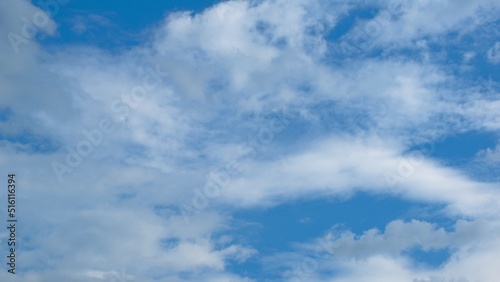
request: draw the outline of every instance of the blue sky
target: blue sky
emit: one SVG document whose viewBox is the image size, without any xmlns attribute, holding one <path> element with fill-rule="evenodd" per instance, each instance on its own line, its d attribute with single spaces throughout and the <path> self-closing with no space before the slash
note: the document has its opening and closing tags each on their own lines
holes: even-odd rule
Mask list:
<svg viewBox="0 0 500 282">
<path fill-rule="evenodd" d="M 8 274 L 5 260 L 8 232 L 0 230 L 2 256 L 1 281 L 25 282 L 192 281 L 222 282 L 277 281 L 381 281 L 386 282 L 497 281 L 499 264 L 500 196 L 500 102 L 499 97 L 500 23 L 498 2 L 489 0 L 467 2 L 446 0 L 376 1 L 297 0 L 227 1 L 20 1 L 8 0 L 0 3 L 0 143 L 0 173 L 16 172 L 18 179 L 19 218 L 17 275 Z M 2 189 L 0 201 L 6 202 L 7 195 Z"/>
</svg>

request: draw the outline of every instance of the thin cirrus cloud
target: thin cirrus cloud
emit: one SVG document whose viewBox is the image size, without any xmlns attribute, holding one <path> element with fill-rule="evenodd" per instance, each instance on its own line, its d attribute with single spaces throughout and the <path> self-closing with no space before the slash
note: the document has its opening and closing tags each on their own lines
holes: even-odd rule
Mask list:
<svg viewBox="0 0 500 282">
<path fill-rule="evenodd" d="M 494 73 L 482 78 L 481 65 L 497 65 L 497 41 L 486 34 L 498 20 L 498 6 L 492 1 L 459 2 L 445 1 L 376 1 L 273 1 L 228 1 L 215 4 L 199 12 L 166 11 L 162 20 L 148 24 L 138 44 L 110 50 L 89 44 L 66 42 L 59 44 L 45 40 L 49 35 L 57 39 L 58 17 L 71 12 L 71 1 L 59 6 L 59 11 L 36 29 L 36 35 L 16 45 L 7 37 L 0 42 L 2 54 L 1 75 L 0 166 L 19 173 L 21 192 L 20 272 L 14 279 L 2 270 L 0 278 L 10 281 L 273 281 L 448 281 L 495 281 L 495 253 L 500 250 L 497 238 L 491 235 L 498 227 L 498 183 L 490 179 L 470 176 L 468 164 L 458 167 L 436 158 L 437 144 L 447 144 L 447 138 L 469 132 L 498 135 L 497 80 Z M 401 221 L 396 214 L 382 231 L 369 226 L 358 235 L 349 230 L 349 224 L 342 229 L 315 230 L 315 236 L 304 242 L 290 242 L 287 249 L 262 249 L 239 229 L 235 211 L 258 209 L 270 210 L 278 206 L 323 198 L 353 197 L 364 192 L 444 207 L 440 211 L 454 223 L 445 227 L 438 219 Z M 8 1 L 1 4 L 1 33 L 22 35 L 23 16 L 29 20 L 43 11 L 27 1 Z M 409 251 L 414 247 L 427 251 L 447 249 L 450 253 L 440 266 L 419 267 Z M 475 161 L 486 159 L 485 166 L 497 160 L 498 144 L 479 149 Z M 95 14 L 91 32 L 98 35 L 95 25 L 102 23 L 109 29 L 120 28 L 107 19 Z M 352 24 L 335 40 L 329 34 L 346 21 Z M 81 17 L 73 20 L 75 33 L 86 32 Z M 314 257 L 317 248 L 332 252 L 328 256 Z M 319 219 L 308 217 L 303 227 Z M 3 244 L 8 233 L 1 231 L 0 238 Z M 474 37 L 476 46 L 464 39 Z"/>
</svg>

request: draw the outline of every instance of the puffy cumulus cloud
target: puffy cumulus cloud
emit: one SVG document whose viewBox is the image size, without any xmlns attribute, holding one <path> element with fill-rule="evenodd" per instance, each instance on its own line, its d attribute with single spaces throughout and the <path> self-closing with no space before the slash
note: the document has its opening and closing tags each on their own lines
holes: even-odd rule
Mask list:
<svg viewBox="0 0 500 282">
<path fill-rule="evenodd" d="M 246 111 L 260 111 L 275 107 L 283 103 L 294 103 L 301 100 L 296 93 L 298 86 L 305 85 L 310 81 L 315 82 L 318 75 L 325 78 L 314 59 L 320 58 L 326 51 L 326 42 L 321 35 L 332 25 L 339 11 L 333 9 L 327 14 L 321 11 L 326 5 L 319 2 L 306 3 L 302 1 L 279 1 L 255 3 L 244 1 L 229 1 L 208 9 L 202 14 L 191 15 L 184 13 L 170 15 L 155 38 L 153 49 L 160 55 L 154 59 L 163 63 L 171 75 L 174 82 L 175 89 L 187 96 L 209 99 L 212 110 L 221 109 L 237 112 Z"/>
<path fill-rule="evenodd" d="M 493 239 L 494 237 L 488 235 L 492 230 L 487 222 L 470 222 L 462 220 L 457 221 L 453 231 L 447 231 L 427 222 L 413 220 L 409 222 L 405 222 L 398 220 L 388 223 L 383 233 L 375 229 L 367 230 L 364 234 L 357 236 L 351 232 L 329 232 L 323 239 L 327 243 L 324 247 L 339 257 L 353 257 L 358 259 L 375 255 L 387 255 L 394 256 L 401 255 L 404 251 L 416 246 L 425 251 L 448 248 L 457 248 L 461 247 L 468 248 L 475 243 L 478 237 Z"/>
<path fill-rule="evenodd" d="M 301 256 L 293 256 L 284 257 L 279 255 L 268 259 L 272 261 L 280 259 L 274 263 L 288 265 L 287 269 L 283 274 L 284 281 L 303 281 L 307 280 L 324 281 L 458 281 L 494 281 L 494 271 L 492 267 L 498 260 L 489 261 L 480 266 L 476 260 L 480 257 L 489 258 L 493 249 L 498 250 L 498 239 L 493 235 L 498 229 L 498 222 L 457 220 L 451 230 L 446 230 L 428 222 L 414 220 L 407 222 L 397 220 L 388 223 L 384 230 L 370 229 L 358 235 L 337 227 L 329 231 L 322 237 L 310 243 L 297 245 L 298 252 Z M 438 266 L 428 267 L 419 266 L 418 262 L 414 262 L 409 252 L 415 249 L 419 249 L 425 252 L 440 250 L 449 250 L 451 255 Z M 478 268 L 476 272 L 470 270 L 471 265 Z M 325 273 L 334 272 L 333 278 Z"/>
<path fill-rule="evenodd" d="M 498 184 L 473 180 L 433 159 L 432 149 L 428 147 L 415 156 L 409 149 L 458 132 L 473 130 L 498 132 L 498 107 L 495 90 L 486 95 L 477 91 L 473 82 L 464 82 L 440 63 L 408 56 L 348 59 L 349 63 L 332 57 L 332 45 L 327 35 L 360 2 L 276 0 L 272 1 L 226 1 L 198 13 L 174 12 L 150 29 L 151 36 L 138 46 L 114 54 L 96 47 L 70 45 L 49 54 L 38 42 L 39 36 L 54 34 L 56 25 L 52 18 L 38 28 L 37 34 L 15 52 L 10 41 L 0 41 L 0 50 L 5 56 L 0 67 L 0 107 L 9 109 L 1 117 L 0 166 L 18 172 L 20 192 L 23 242 L 21 265 L 31 271 L 17 275 L 17 281 L 108 281 L 114 279 L 138 281 L 253 281 L 228 271 L 228 263 L 245 261 L 260 251 L 222 236 L 231 221 L 225 210 L 283 203 L 301 197 L 334 196 L 365 191 L 389 194 L 446 205 L 449 215 L 482 218 L 493 228 L 498 216 Z M 311 281 L 401 281 L 451 275 L 489 280 L 494 272 L 496 241 L 470 232 L 475 222 L 457 222 L 453 233 L 423 222 L 395 222 L 390 223 L 383 233 L 372 230 L 359 237 L 346 233 L 333 240 L 347 260 L 340 264 L 346 273 L 329 278 L 320 274 Z M 377 44 L 408 42 L 460 29 L 470 18 L 482 24 L 481 16 L 492 2 L 415 1 L 378 5 L 393 12 L 380 34 Z M 225 166 L 235 161 L 239 169 L 209 206 L 190 216 L 188 225 L 178 204 L 192 202 L 195 187 L 204 188 L 213 170 Z M 418 273 L 400 252 L 413 244 L 433 248 L 451 247 L 458 248 L 445 268 Z M 43 12 L 26 1 L 5 1 L 0 4 L 0 32 L 22 34 L 24 16 L 29 20 Z M 347 42 L 360 30 L 354 29 L 341 39 Z M 466 249 L 473 241 L 477 240 L 477 248 Z M 11 279 L 2 271 L 0 279 Z M 355 249 L 357 257 L 348 255 Z M 5 241 L 5 229 L 0 234 Z"/>
<path fill-rule="evenodd" d="M 280 49 L 290 49 L 303 52 L 321 50 L 326 42 L 317 34 L 323 32 L 335 22 L 338 14 L 344 12 L 341 7 L 330 6 L 332 10 L 325 13 L 322 9 L 327 8 L 327 4 L 316 1 L 308 4 L 302 1 L 275 1 L 269 2 L 227 1 L 208 9 L 202 14 L 192 15 L 185 13 L 177 13 L 169 16 L 164 24 L 162 32 L 158 34 L 157 42 L 155 47 L 162 52 L 172 51 L 172 48 L 191 48 L 195 45 L 203 51 L 217 55 L 243 56 L 258 60 L 258 64 L 268 62 L 277 57 Z M 177 46 L 168 46 L 169 39 L 177 42 Z M 304 44 L 318 44 L 308 46 Z M 252 67 L 247 70 L 252 71 Z"/>
<path fill-rule="evenodd" d="M 478 152 L 477 157 L 481 159 L 482 160 L 489 162 L 496 163 L 500 162 L 500 145 L 496 144 L 495 148 L 487 148 Z"/>
</svg>

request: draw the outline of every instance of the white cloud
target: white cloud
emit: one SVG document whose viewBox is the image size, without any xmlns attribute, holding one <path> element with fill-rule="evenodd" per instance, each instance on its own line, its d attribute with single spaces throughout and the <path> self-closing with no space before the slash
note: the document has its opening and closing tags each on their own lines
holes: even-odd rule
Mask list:
<svg viewBox="0 0 500 282">
<path fill-rule="evenodd" d="M 417 221 L 405 222 L 398 220 L 388 223 L 383 231 L 372 229 L 358 235 L 351 232 L 338 229 L 333 229 L 324 236 L 310 243 L 297 246 L 302 256 L 269 258 L 270 260 L 281 259 L 273 262 L 280 264 L 287 264 L 291 266 L 283 274 L 287 281 L 413 281 L 435 281 L 431 279 L 446 279 L 443 281 L 457 281 L 451 279 L 465 279 L 465 281 L 495 281 L 495 276 L 488 273 L 495 262 L 484 262 L 482 266 L 474 265 L 481 271 L 462 271 L 462 267 L 469 268 L 469 264 L 479 257 L 489 257 L 491 250 L 498 250 L 498 239 L 493 235 L 499 224 L 485 221 L 457 221 L 451 231 L 447 231 L 427 222 Z M 442 265 L 434 267 L 422 267 L 412 261 L 407 252 L 415 248 L 425 251 L 449 249 L 451 253 L 450 259 L 444 261 Z M 333 271 L 336 275 L 332 278 L 319 273 Z"/>
<path fill-rule="evenodd" d="M 59 117 L 70 119 L 70 111 L 71 99 L 62 91 L 63 83 L 58 77 L 48 73 L 40 66 L 39 62 L 48 59 L 41 51 L 37 41 L 37 37 L 54 34 L 56 26 L 50 15 L 40 9 L 33 6 L 27 1 L 3 1 L 0 5 L 0 32 L 2 36 L 0 43 L 0 51 L 3 55 L 0 67 L 0 82 L 1 86 L 0 107 L 8 107 L 14 110 L 15 115 L 20 117 L 23 121 L 29 123 L 33 122 L 33 114 L 40 114 L 44 112 L 48 112 Z M 20 130 L 32 127 L 26 124 L 18 124 Z"/>
<path fill-rule="evenodd" d="M 397 142 L 369 137 L 363 141 L 347 136 L 329 138 L 322 142 L 314 143 L 302 152 L 284 157 L 267 163 L 255 162 L 244 165 L 242 176 L 233 179 L 231 183 L 221 194 L 222 199 L 240 205 L 263 205 L 274 204 L 308 195 L 341 195 L 363 190 L 379 193 L 391 193 L 412 199 L 449 204 L 452 213 L 461 213 L 473 215 L 493 215 L 497 210 L 494 198 L 496 194 L 494 185 L 475 182 L 461 175 L 459 171 L 444 167 L 426 157 L 427 153 L 423 150 L 416 155 L 403 155 L 403 148 L 397 146 Z"/>
<path fill-rule="evenodd" d="M 485 161 L 489 163 L 499 163 L 500 161 L 500 144 L 497 144 L 495 148 L 487 148 L 477 153 L 477 156 L 480 160 Z"/>
<path fill-rule="evenodd" d="M 29 250 L 23 251 L 23 266 L 34 271 L 15 278 L 19 281 L 101 281 L 121 274 L 142 281 L 153 281 L 155 276 L 168 281 L 252 281 L 227 272 L 227 263 L 245 261 L 259 251 L 232 240 L 219 240 L 218 234 L 227 229 L 231 219 L 218 211 L 218 202 L 229 202 L 231 209 L 281 203 L 301 197 L 333 197 L 364 191 L 388 194 L 434 203 L 446 203 L 450 214 L 491 219 L 493 226 L 498 214 L 496 183 L 483 183 L 465 177 L 461 171 L 449 168 L 427 156 L 417 162 L 404 153 L 411 146 L 458 131 L 473 130 L 498 130 L 498 102 L 482 96 L 466 83 L 453 86 L 460 80 L 435 63 L 403 58 L 358 60 L 347 65 L 329 64 L 329 45 L 324 36 L 346 12 L 350 6 L 334 2 L 277 0 L 254 3 L 243 1 L 223 2 L 198 14 L 172 13 L 151 30 L 152 38 L 132 50 L 114 54 L 88 46 L 70 46 L 49 55 L 35 40 L 19 46 L 19 53 L 2 59 L 0 70 L 0 107 L 10 107 L 14 114 L 5 122 L 0 121 L 1 133 L 16 137 L 26 132 L 54 143 L 55 150 L 40 152 L 20 142 L 3 140 L 0 150 L 0 166 L 19 172 L 24 226 L 20 231 Z M 465 247 L 470 241 L 423 222 L 393 222 L 387 226 L 384 234 L 370 231 L 358 238 L 344 234 L 340 241 L 347 257 L 353 247 L 365 260 L 347 260 L 342 267 L 351 270 L 351 276 L 330 281 L 401 281 L 415 277 L 407 261 L 389 257 L 412 244 L 422 244 L 430 248 L 456 244 L 460 249 L 441 274 L 470 277 L 480 268 L 484 282 L 494 273 L 496 243 L 474 235 L 481 249 L 470 253 Z M 457 30 L 472 19 L 482 22 L 477 13 L 480 6 L 489 7 L 489 0 L 470 3 L 414 1 L 402 7 L 401 13 L 388 23 L 377 40 L 381 44 L 406 42 Z M 175 207 L 192 199 L 193 189 L 204 185 L 210 171 L 240 157 L 239 144 L 250 139 L 272 112 L 285 117 L 291 124 L 254 158 L 241 160 L 242 175 L 231 178 L 231 185 L 204 212 L 190 217 L 191 223 L 187 226 Z M 103 140 L 60 184 L 51 167 L 52 161 L 65 162 L 67 145 L 74 149 L 86 138 L 82 131 L 96 129 L 103 118 L 111 118 L 117 127 L 113 133 L 103 135 Z M 31 17 L 41 11 L 26 1 L 0 2 L 0 33 L 21 32 L 23 16 Z M 128 106 L 129 114 L 114 112 L 112 104 L 143 84 L 151 69 L 167 73 L 136 107 Z M 38 34 L 53 34 L 57 25 L 50 19 Z M 1 54 L 16 54 L 9 42 L 4 40 L 0 44 Z M 387 184 L 387 171 L 403 179 L 394 186 Z M 421 280 L 441 273 L 437 271 L 421 274 Z M 321 128 L 337 122 L 334 133 Z M 180 273 L 193 270 L 192 277 L 182 279 Z M 295 133 L 300 125 L 313 130 Z M 300 134 L 301 144 L 295 144 L 293 138 Z M 487 149 L 484 155 L 495 156 L 493 150 Z M 321 112 L 316 109 L 321 105 L 330 105 Z M 2 271 L 0 279 L 8 279 Z M 480 264 L 490 258 L 492 263 Z M 318 281 L 330 279 L 318 276 Z"/>
<path fill-rule="evenodd" d="M 355 29 L 351 35 L 355 38 L 364 38 L 366 42 L 361 43 L 370 45 L 373 44 L 392 45 L 391 48 L 395 46 L 409 46 L 419 39 L 431 37 L 431 41 L 453 31 L 459 31 L 462 33 L 467 33 L 472 31 L 480 25 L 496 18 L 495 9 L 498 9 L 495 2 L 490 0 L 485 0 L 469 2 L 463 1 L 450 1 L 446 0 L 440 1 L 398 1 L 379 1 L 380 11 L 373 19 L 360 23 L 359 29 Z"/>
</svg>

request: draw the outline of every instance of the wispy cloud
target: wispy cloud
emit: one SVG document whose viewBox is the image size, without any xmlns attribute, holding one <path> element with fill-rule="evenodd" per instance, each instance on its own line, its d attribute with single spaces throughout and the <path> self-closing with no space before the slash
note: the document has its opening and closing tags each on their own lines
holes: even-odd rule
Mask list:
<svg viewBox="0 0 500 282">
<path fill-rule="evenodd" d="M 41 36 L 55 35 L 59 24 L 55 10 L 46 12 L 27 1 L 0 2 L 0 53 L 4 54 L 0 66 L 0 167 L 18 172 L 22 181 L 22 267 L 28 270 L 13 278 L 0 271 L 1 281 L 261 281 L 250 273 L 237 273 L 230 268 L 256 258 L 292 270 L 306 260 L 307 281 L 430 281 L 435 278 L 495 281 L 499 241 L 491 235 L 498 229 L 498 182 L 470 177 L 466 168 L 450 167 L 435 157 L 432 146 L 456 134 L 472 131 L 499 134 L 498 76 L 477 70 L 479 64 L 498 65 L 498 40 L 486 34 L 498 25 L 498 5 L 493 1 L 454 2 L 450 1 L 324 1 L 224 1 L 197 13 L 169 12 L 161 22 L 151 23 L 138 45 L 112 51 L 90 45 L 71 44 L 44 46 Z M 331 229 L 322 239 L 331 247 L 328 258 L 310 256 L 318 246 L 310 242 L 297 242 L 297 248 L 269 256 L 248 242 L 239 242 L 234 235 L 232 212 L 255 208 L 266 208 L 302 199 L 332 198 L 355 194 L 361 191 L 442 205 L 447 216 L 455 222 L 453 231 L 425 221 L 391 221 L 383 231 L 371 229 L 359 234 Z M 216 173 L 236 163 L 239 169 L 210 199 L 210 204 L 189 215 L 189 225 L 179 205 L 193 202 L 193 191 L 203 191 Z M 415 269 L 404 250 L 417 245 L 425 249 L 453 248 L 451 258 L 440 268 L 429 270 Z M 84 34 L 93 25 L 119 28 L 100 16 L 74 19 L 73 29 Z M 476 155 L 490 161 L 498 161 L 498 148 L 481 148 Z M 44 15 L 49 18 L 27 37 L 25 23 L 40 20 Z M 304 229 L 315 222 L 301 216 Z M 0 231 L 1 242 L 5 242 L 6 231 Z M 64 13 L 64 6 L 60 0 L 58 13 Z M 332 40 L 331 31 L 341 33 Z"/>
</svg>

